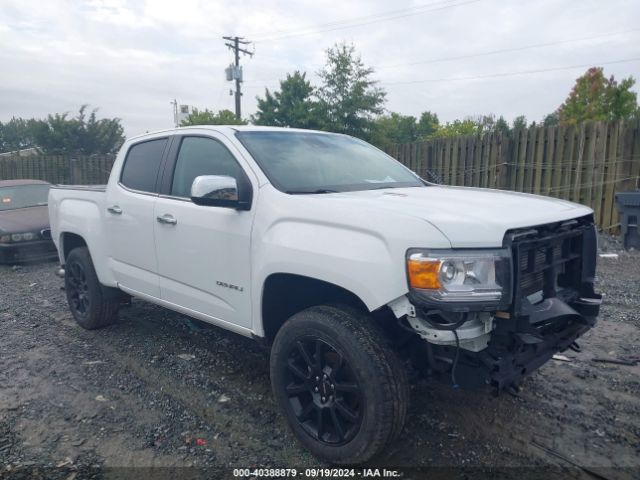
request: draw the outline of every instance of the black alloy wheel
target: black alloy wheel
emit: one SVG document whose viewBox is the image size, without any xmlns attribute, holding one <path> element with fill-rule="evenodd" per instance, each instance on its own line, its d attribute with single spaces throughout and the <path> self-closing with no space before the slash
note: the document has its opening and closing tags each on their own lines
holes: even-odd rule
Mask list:
<svg viewBox="0 0 640 480">
<path fill-rule="evenodd" d="M 393 441 L 402 430 L 406 413 L 409 394 L 406 369 L 393 350 L 384 332 L 367 313 L 347 306 L 318 305 L 308 308 L 293 315 L 278 330 L 271 349 L 270 368 L 273 393 L 292 431 L 302 445 L 319 459 L 335 464 L 350 465 L 362 463 L 383 452 L 387 444 Z"/>
<path fill-rule="evenodd" d="M 89 251 L 86 246 L 73 249 L 67 256 L 65 266 L 65 287 L 67 299 L 72 315 L 80 326 L 86 329 L 95 329 L 104 327 L 111 324 L 116 320 L 122 294 L 118 289 L 103 286 L 98 279 Z"/>
<path fill-rule="evenodd" d="M 362 418 L 361 409 L 363 401 L 359 384 L 345 358 L 336 348 L 323 340 L 312 337 L 297 340 L 288 355 L 285 374 L 288 379 L 286 390 L 290 404 L 303 430 L 310 436 L 326 445 L 336 446 L 349 442 L 358 432 Z"/>
<path fill-rule="evenodd" d="M 80 262 L 76 261 L 66 265 L 68 272 L 68 280 L 66 288 L 68 293 L 69 303 L 70 307 L 76 315 L 83 316 L 87 316 L 91 305 L 90 294 L 85 271 L 83 266 Z"/>
</svg>

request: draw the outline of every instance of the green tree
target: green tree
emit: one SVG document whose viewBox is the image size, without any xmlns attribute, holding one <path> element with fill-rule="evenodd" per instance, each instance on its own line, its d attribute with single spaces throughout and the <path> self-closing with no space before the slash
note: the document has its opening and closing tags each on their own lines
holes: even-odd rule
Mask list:
<svg viewBox="0 0 640 480">
<path fill-rule="evenodd" d="M 377 86 L 377 82 L 371 79 L 374 70 L 364 66 L 360 56 L 356 54 L 355 47 L 344 42 L 326 50 L 327 59 L 324 69 L 318 73 L 322 81 L 322 85 L 318 90 L 317 94 L 321 114 L 323 118 L 323 128 L 337 132 L 349 134 L 368 140 L 372 134 L 375 116 L 382 114 L 386 96 L 386 92 Z"/>
<path fill-rule="evenodd" d="M 48 115 L 47 119 L 43 120 L 32 119 L 27 121 L 28 129 L 32 139 L 32 144 L 47 154 L 84 154 L 115 153 L 120 147 L 124 141 L 123 128 L 118 118 L 97 119 L 96 108 L 87 117 L 86 110 L 89 105 L 82 105 L 76 117 L 69 118 L 69 113 Z"/>
<path fill-rule="evenodd" d="M 503 116 L 500 116 L 496 121 L 494 129 L 495 131 L 503 134 L 504 135 L 508 135 L 511 133 L 511 129 L 510 129 L 507 121 L 505 120 Z"/>
<path fill-rule="evenodd" d="M 27 120 L 20 118 L 13 117 L 12 119 L 5 123 L 0 122 L 0 152 L 8 152 L 17 151 L 26 148 L 32 147 L 34 144 L 32 132 L 33 124 L 34 120 Z"/>
<path fill-rule="evenodd" d="M 429 111 L 425 111 L 421 115 L 419 120 L 412 116 L 408 116 L 393 112 L 389 114 L 380 116 L 375 119 L 370 141 L 376 145 L 382 148 L 395 144 L 412 142 L 425 140 L 431 137 L 439 128 L 439 121 L 437 115 Z"/>
<path fill-rule="evenodd" d="M 481 133 L 481 128 L 477 120 L 477 119 L 468 118 L 463 120 L 456 120 L 440 126 L 429 138 L 430 139 L 451 137 L 469 135 L 477 135 Z"/>
<path fill-rule="evenodd" d="M 413 142 L 418 139 L 418 126 L 417 119 L 412 116 L 406 116 L 392 111 L 390 114 L 381 116 L 375 119 L 373 129 L 371 133 L 370 141 L 374 144 L 382 148 L 395 144 Z"/>
<path fill-rule="evenodd" d="M 487 115 L 483 115 L 471 116 L 466 119 L 473 121 L 477 126 L 477 133 L 480 134 L 486 133 L 494 131 L 495 127 L 496 121 L 495 115 L 491 114 Z"/>
<path fill-rule="evenodd" d="M 543 122 L 542 122 L 545 127 L 558 125 L 560 122 L 559 116 L 558 112 L 554 112 L 550 114 L 549 114 L 544 117 Z"/>
<path fill-rule="evenodd" d="M 256 97 L 258 105 L 256 114 L 252 116 L 251 120 L 253 124 L 298 128 L 307 128 L 311 129 L 320 127 L 320 120 L 318 116 L 318 103 L 313 99 L 314 89 L 306 77 L 306 73 L 295 71 L 292 75 L 288 73 L 285 80 L 280 81 L 280 91 L 271 92 L 265 88 L 265 98 Z"/>
<path fill-rule="evenodd" d="M 561 124 L 572 125 L 586 121 L 593 120 L 603 121 L 629 118 L 638 114 L 637 94 L 631 90 L 636 81 L 633 77 L 629 77 L 618 83 L 613 76 L 607 79 L 604 74 L 603 68 L 591 67 L 585 74 L 578 78 L 572 90 L 566 100 L 559 108 L 557 113 Z"/>
<path fill-rule="evenodd" d="M 527 128 L 527 120 L 525 116 L 521 115 L 516 117 L 513 121 L 512 126 L 512 130 L 516 130 L 520 129 Z"/>
<path fill-rule="evenodd" d="M 426 111 L 421 114 L 417 127 L 417 132 L 420 139 L 425 139 L 431 136 L 438 130 L 439 126 L 439 120 L 437 114 L 433 113 L 429 111 Z"/>
<path fill-rule="evenodd" d="M 248 123 L 244 120 L 238 120 L 233 112 L 227 109 L 219 110 L 217 114 L 207 109 L 200 111 L 194 108 L 192 112 L 180 124 L 180 126 L 207 125 L 245 125 Z"/>
<path fill-rule="evenodd" d="M 491 114 L 489 115 L 483 115 L 468 117 L 462 120 L 457 120 L 438 126 L 437 130 L 427 137 L 427 139 L 472 135 L 481 135 L 493 132 L 499 132 L 508 135 L 511 131 L 506 121 L 502 116 L 496 119 L 495 115 Z"/>
</svg>

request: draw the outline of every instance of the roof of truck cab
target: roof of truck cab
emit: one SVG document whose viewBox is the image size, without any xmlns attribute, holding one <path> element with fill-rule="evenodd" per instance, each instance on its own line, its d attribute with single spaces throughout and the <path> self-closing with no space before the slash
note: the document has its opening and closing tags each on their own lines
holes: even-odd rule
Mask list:
<svg viewBox="0 0 640 480">
<path fill-rule="evenodd" d="M 332 132 L 321 131 L 310 129 L 305 129 L 284 127 L 262 126 L 246 125 L 238 126 L 239 125 L 232 126 L 234 125 L 226 127 L 233 130 L 238 131 L 267 131 L 280 132 L 284 131 L 289 132 L 308 132 L 328 134 Z"/>
<path fill-rule="evenodd" d="M 129 141 L 151 136 L 155 136 L 162 133 L 169 135 L 174 134 L 178 134 L 182 132 L 197 130 L 209 130 L 219 132 L 233 133 L 234 132 L 273 132 L 303 132 L 308 133 L 310 132 L 324 134 L 330 134 L 331 132 L 320 131 L 316 130 L 302 129 L 283 127 L 244 125 L 192 125 L 194 126 L 180 127 L 149 132 L 129 138 Z"/>
</svg>

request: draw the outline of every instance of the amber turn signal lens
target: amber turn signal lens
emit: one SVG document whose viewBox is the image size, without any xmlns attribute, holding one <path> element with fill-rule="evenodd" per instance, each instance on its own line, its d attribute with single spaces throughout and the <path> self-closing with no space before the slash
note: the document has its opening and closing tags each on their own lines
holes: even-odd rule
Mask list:
<svg viewBox="0 0 640 480">
<path fill-rule="evenodd" d="M 422 258 L 409 258 L 408 263 L 408 267 L 409 283 L 412 288 L 427 289 L 440 289 L 441 285 L 439 278 L 440 267 L 442 262 L 437 259 L 421 257 Z"/>
</svg>

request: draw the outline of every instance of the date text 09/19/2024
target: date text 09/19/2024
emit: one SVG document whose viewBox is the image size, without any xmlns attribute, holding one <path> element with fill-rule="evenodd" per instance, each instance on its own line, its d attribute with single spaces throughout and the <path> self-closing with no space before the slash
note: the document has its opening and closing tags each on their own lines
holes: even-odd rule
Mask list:
<svg viewBox="0 0 640 480">
<path fill-rule="evenodd" d="M 382 468 L 314 468 L 299 469 L 291 468 L 247 468 L 245 469 L 233 469 L 233 476 L 241 478 L 278 478 L 289 477 L 318 478 L 396 478 L 401 476 L 401 473 L 397 470 Z"/>
</svg>

